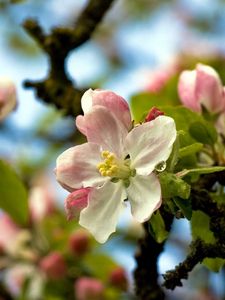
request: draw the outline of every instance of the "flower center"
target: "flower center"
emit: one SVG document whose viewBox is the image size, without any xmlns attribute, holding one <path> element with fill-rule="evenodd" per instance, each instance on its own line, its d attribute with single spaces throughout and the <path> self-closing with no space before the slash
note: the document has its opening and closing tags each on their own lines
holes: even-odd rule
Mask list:
<svg viewBox="0 0 225 300">
<path fill-rule="evenodd" d="M 115 154 L 108 151 L 102 151 L 101 156 L 104 160 L 103 162 L 98 164 L 97 167 L 98 170 L 102 176 L 108 176 L 117 179 L 127 179 L 131 176 L 134 176 L 135 170 L 130 169 L 130 159 L 120 160 L 115 156 Z"/>
</svg>

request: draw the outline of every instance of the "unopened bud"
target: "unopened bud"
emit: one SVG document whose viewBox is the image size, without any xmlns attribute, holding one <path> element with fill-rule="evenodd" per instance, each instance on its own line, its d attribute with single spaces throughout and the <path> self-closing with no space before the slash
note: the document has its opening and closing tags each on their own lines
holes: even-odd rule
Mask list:
<svg viewBox="0 0 225 300">
<path fill-rule="evenodd" d="M 159 116 L 162 115 L 164 115 L 164 112 L 160 111 L 158 108 L 154 107 L 153 106 L 147 115 L 145 119 L 145 122 L 149 122 L 155 119 Z"/>
<path fill-rule="evenodd" d="M 88 251 L 90 244 L 90 238 L 87 232 L 83 230 L 78 230 L 70 236 L 69 241 L 69 245 L 71 252 L 77 256 L 80 256 L 84 254 Z"/>
<path fill-rule="evenodd" d="M 77 300 L 103 300 L 104 295 L 104 288 L 103 283 L 99 280 L 92 278 L 84 277 L 80 277 L 75 283 L 75 296 Z"/>
<path fill-rule="evenodd" d="M 63 257 L 60 253 L 56 252 L 53 252 L 43 258 L 42 259 L 40 262 L 40 267 L 45 274 L 46 274 L 48 278 L 55 280 L 55 279 L 59 279 L 65 276 L 66 272 L 66 265 Z"/>
<path fill-rule="evenodd" d="M 121 267 L 119 267 L 115 269 L 111 272 L 109 279 L 110 284 L 124 291 L 126 291 L 128 287 L 128 283 L 127 276 L 125 270 Z"/>
</svg>

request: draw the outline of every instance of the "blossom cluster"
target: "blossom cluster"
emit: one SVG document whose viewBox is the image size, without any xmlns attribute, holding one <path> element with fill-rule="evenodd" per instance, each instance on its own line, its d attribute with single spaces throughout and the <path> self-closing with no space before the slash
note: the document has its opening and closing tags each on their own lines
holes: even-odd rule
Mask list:
<svg viewBox="0 0 225 300">
<path fill-rule="evenodd" d="M 107 256 L 104 256 L 107 271 L 104 274 L 104 280 L 97 275 L 94 269 L 87 273 L 86 269 L 87 264 L 85 260 L 89 258 L 99 245 L 93 241 L 89 233 L 83 229 L 76 228 L 71 230 L 70 226 L 57 206 L 49 183 L 45 177 L 39 177 L 31 189 L 29 200 L 29 207 L 30 221 L 26 228 L 22 227 L 15 222 L 10 216 L 5 213 L 0 215 L 0 263 L 3 267 L 1 270 L 1 278 L 0 282 L 10 296 L 16 299 L 22 295 L 25 285 L 27 299 L 34 300 L 47 298 L 49 291 L 49 286 L 62 286 L 63 290 L 56 293 L 64 300 L 67 294 L 72 298 L 79 300 L 99 299 L 105 299 L 105 294 L 109 288 L 118 296 L 128 290 L 128 280 L 126 272 L 122 267 L 112 261 L 112 259 L 107 260 Z M 112 265 L 108 267 L 109 261 Z M 61 227 L 64 222 L 65 226 Z"/>
</svg>

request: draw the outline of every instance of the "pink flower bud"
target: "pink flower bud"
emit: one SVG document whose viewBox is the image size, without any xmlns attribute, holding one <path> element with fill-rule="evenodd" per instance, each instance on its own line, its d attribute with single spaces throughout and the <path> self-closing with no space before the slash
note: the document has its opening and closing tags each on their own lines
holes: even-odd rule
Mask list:
<svg viewBox="0 0 225 300">
<path fill-rule="evenodd" d="M 218 74 L 214 69 L 208 66 L 201 64 L 197 64 L 196 70 L 190 71 L 183 71 L 180 76 L 178 84 L 178 91 L 181 101 L 184 105 L 192 110 L 200 113 L 202 109 L 201 104 L 209 111 L 213 113 L 217 113 L 222 112 L 225 108 L 225 94 L 224 89 Z"/>
<path fill-rule="evenodd" d="M 117 268 L 111 272 L 109 279 L 110 284 L 124 291 L 126 291 L 128 287 L 128 283 L 127 276 L 125 270 L 121 267 L 119 267 Z"/>
<path fill-rule="evenodd" d="M 90 188 L 84 188 L 76 190 L 69 194 L 65 201 L 65 208 L 67 215 L 68 220 L 70 220 L 79 216 L 81 210 L 87 206 L 88 202 L 88 197 L 90 190 Z"/>
<path fill-rule="evenodd" d="M 66 264 L 63 257 L 60 253 L 56 252 L 53 252 L 43 258 L 42 259 L 39 264 L 42 271 L 46 274 L 48 278 L 55 280 L 59 279 L 65 276 L 66 272 Z"/>
<path fill-rule="evenodd" d="M 147 115 L 145 119 L 145 122 L 148 122 L 153 120 L 157 118 L 158 116 L 163 115 L 164 115 L 164 112 L 160 111 L 158 108 L 154 107 L 153 106 Z"/>
<path fill-rule="evenodd" d="M 15 108 L 17 103 L 16 96 L 16 89 L 14 83 L 9 79 L 4 77 L 0 77 L 0 121 L 1 121 L 6 118 L 9 113 Z"/>
<path fill-rule="evenodd" d="M 75 296 L 77 300 L 101 300 L 103 299 L 104 287 L 102 282 L 96 279 L 92 278 L 84 277 L 80 277 L 75 283 Z"/>
<path fill-rule="evenodd" d="M 70 236 L 69 241 L 69 247 L 72 253 L 77 256 L 80 256 L 84 254 L 89 250 L 90 244 L 90 237 L 88 233 L 86 231 L 82 230 L 78 230 Z"/>
</svg>

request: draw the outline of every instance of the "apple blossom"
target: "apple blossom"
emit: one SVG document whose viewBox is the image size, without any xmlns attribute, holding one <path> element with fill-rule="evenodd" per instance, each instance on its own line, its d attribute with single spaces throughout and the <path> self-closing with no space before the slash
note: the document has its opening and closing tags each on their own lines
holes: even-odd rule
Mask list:
<svg viewBox="0 0 225 300">
<path fill-rule="evenodd" d="M 1 121 L 6 118 L 9 113 L 16 107 L 17 100 L 16 99 L 16 89 L 14 83 L 9 79 L 5 77 L 0 77 L 0 121 Z"/>
<path fill-rule="evenodd" d="M 221 112 L 225 110 L 225 91 L 218 74 L 212 67 L 205 65 L 201 64 L 197 64 L 196 69 L 191 71 L 187 70 L 183 71 L 180 76 L 178 84 L 178 91 L 181 101 L 184 105 L 192 110 L 200 113 L 202 109 L 201 104 L 209 111 L 213 113 L 217 113 Z"/>
<path fill-rule="evenodd" d="M 59 183 L 70 191 L 74 190 L 76 192 L 86 188 L 91 188 L 85 198 L 86 203 L 81 211 L 80 216 L 79 223 L 93 234 L 97 241 L 102 243 L 106 241 L 111 233 L 115 232 L 117 221 L 124 206 L 124 200 L 129 199 L 131 206 L 131 211 L 134 218 L 139 222 L 143 222 L 149 219 L 154 211 L 161 205 L 161 190 L 159 181 L 154 171 L 155 167 L 160 163 L 167 160 L 171 152 L 176 136 L 175 122 L 171 117 L 161 116 L 150 122 L 145 123 L 134 128 L 129 132 L 127 128 L 120 118 L 116 118 L 115 113 L 111 113 L 106 107 L 97 105 L 83 116 L 83 124 L 85 124 L 85 133 L 89 142 L 71 148 L 62 153 L 57 159 L 56 176 Z M 76 207 L 76 200 L 70 208 L 73 212 L 73 207 Z"/>
</svg>

